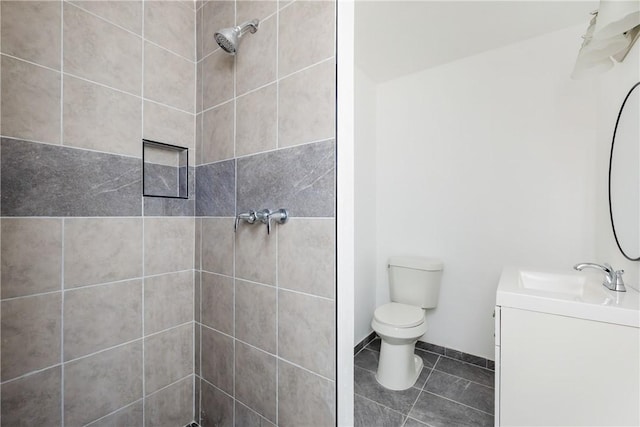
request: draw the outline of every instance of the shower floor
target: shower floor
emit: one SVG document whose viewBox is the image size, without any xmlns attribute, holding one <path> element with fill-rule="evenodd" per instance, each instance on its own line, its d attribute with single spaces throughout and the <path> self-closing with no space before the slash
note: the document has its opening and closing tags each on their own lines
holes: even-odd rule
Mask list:
<svg viewBox="0 0 640 427">
<path fill-rule="evenodd" d="M 379 357 L 380 341 L 377 337 L 354 356 L 355 397 L 354 410 L 355 427 L 396 427 L 494 426 L 494 374 L 492 362 L 470 356 L 475 359 L 470 363 L 461 360 L 470 355 L 433 346 L 437 352 L 416 348 L 415 353 L 423 359 L 424 367 L 418 380 L 412 388 L 402 391 L 391 391 L 378 384 L 375 377 Z"/>
</svg>

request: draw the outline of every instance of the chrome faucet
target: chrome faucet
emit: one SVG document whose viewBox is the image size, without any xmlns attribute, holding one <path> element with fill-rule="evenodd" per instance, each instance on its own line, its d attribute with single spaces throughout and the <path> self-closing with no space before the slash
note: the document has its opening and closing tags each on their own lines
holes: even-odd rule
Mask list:
<svg viewBox="0 0 640 427">
<path fill-rule="evenodd" d="M 607 288 L 613 291 L 622 292 L 626 291 L 623 280 L 622 275 L 624 274 L 624 270 L 615 270 L 608 263 L 604 263 L 604 265 L 593 263 L 579 263 L 581 264 L 576 264 L 573 268 L 578 271 L 581 271 L 585 268 L 594 268 L 600 270 L 605 274 L 605 278 L 602 284 Z"/>
</svg>

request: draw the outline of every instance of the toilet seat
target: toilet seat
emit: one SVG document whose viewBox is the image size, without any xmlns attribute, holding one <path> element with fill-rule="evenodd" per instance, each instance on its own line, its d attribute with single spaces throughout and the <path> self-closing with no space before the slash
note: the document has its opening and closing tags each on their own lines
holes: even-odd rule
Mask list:
<svg viewBox="0 0 640 427">
<path fill-rule="evenodd" d="M 397 328 L 410 328 L 418 326 L 425 321 L 424 311 L 420 307 L 392 302 L 383 305 L 377 308 L 374 313 L 374 320 L 382 324 L 391 326 Z"/>
</svg>

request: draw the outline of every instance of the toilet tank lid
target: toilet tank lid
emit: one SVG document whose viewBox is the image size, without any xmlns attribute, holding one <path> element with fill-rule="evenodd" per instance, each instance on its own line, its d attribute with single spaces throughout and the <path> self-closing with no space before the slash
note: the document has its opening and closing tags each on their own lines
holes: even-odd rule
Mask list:
<svg viewBox="0 0 640 427">
<path fill-rule="evenodd" d="M 413 256 L 394 256 L 389 258 L 389 266 L 393 266 L 430 271 L 438 271 L 443 269 L 443 264 L 441 260 L 433 258 Z"/>
</svg>

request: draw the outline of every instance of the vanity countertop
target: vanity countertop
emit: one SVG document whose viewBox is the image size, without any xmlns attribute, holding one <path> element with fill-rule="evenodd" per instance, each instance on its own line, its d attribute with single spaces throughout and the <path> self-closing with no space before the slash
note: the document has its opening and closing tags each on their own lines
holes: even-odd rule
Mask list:
<svg viewBox="0 0 640 427">
<path fill-rule="evenodd" d="M 570 269 L 562 271 L 557 270 L 541 271 L 511 267 L 505 267 L 502 272 L 497 290 L 496 305 L 590 320 L 640 328 L 640 293 L 627 285 L 627 292 L 620 292 L 610 291 L 602 285 L 602 275 L 574 271 Z"/>
</svg>

